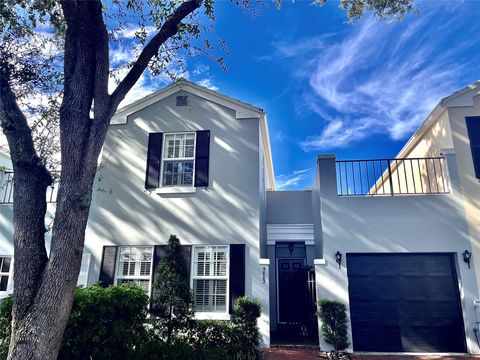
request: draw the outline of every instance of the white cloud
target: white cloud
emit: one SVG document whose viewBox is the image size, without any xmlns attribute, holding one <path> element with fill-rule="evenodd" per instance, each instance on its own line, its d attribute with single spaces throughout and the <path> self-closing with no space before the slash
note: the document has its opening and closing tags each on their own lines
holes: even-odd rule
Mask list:
<svg viewBox="0 0 480 360">
<path fill-rule="evenodd" d="M 308 168 L 306 169 L 296 170 L 292 173 L 294 174 L 295 174 L 295 175 L 304 173 L 308 172 L 312 170 L 312 168 Z"/>
<path fill-rule="evenodd" d="M 207 78 L 201 80 L 196 82 L 198 85 L 203 86 L 212 90 L 217 91 L 219 90 L 218 86 L 217 86 L 213 84 L 211 79 Z"/>
<path fill-rule="evenodd" d="M 283 175 L 283 174 L 276 177 L 275 180 L 276 188 L 279 190 L 284 190 L 292 188 L 298 188 L 301 183 L 302 182 L 310 177 L 309 174 L 313 168 L 307 168 L 309 169 L 294 170 L 291 174 Z"/>
<path fill-rule="evenodd" d="M 280 58 L 285 59 L 296 57 L 305 54 L 323 49 L 327 44 L 326 40 L 331 37 L 335 35 L 335 34 L 328 33 L 299 41 L 294 43 L 286 41 L 278 41 L 271 44 L 273 48 L 273 53 L 256 57 L 257 61 L 270 61 L 276 58 Z"/>
<path fill-rule="evenodd" d="M 138 34 L 142 29 L 136 25 L 132 25 L 134 24 L 131 25 L 124 28 L 119 31 L 118 32 L 118 36 L 121 37 L 131 39 L 135 37 L 137 32 Z M 144 29 L 147 34 L 147 37 L 151 36 L 151 35 L 157 31 L 157 28 L 154 26 L 145 26 Z"/>
<path fill-rule="evenodd" d="M 431 25 L 429 14 L 423 14 L 407 25 L 381 23 L 371 18 L 367 19 L 353 29 L 352 34 L 341 41 L 328 46 L 323 46 L 316 56 L 310 55 L 296 75 L 308 81 L 309 87 L 301 99 L 303 107 L 316 113 L 323 122 L 323 129 L 320 133 L 302 140 L 299 145 L 306 151 L 346 147 L 373 134 L 384 134 L 395 140 L 403 139 L 419 125 L 442 97 L 446 96 L 459 87 L 459 75 L 467 64 L 458 57 L 458 51 L 470 44 L 457 44 L 457 48 L 450 44 L 449 52 L 441 48 L 443 36 L 437 36 L 443 30 Z M 304 49 L 304 43 L 291 46 L 293 49 Z M 442 23 L 444 31 L 448 24 Z"/>
</svg>

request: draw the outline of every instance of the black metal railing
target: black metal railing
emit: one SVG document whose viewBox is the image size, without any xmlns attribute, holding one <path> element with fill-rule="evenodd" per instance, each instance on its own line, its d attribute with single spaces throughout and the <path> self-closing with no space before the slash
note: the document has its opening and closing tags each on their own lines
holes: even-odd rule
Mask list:
<svg viewBox="0 0 480 360">
<path fill-rule="evenodd" d="M 4 171 L 0 173 L 0 204 L 13 204 L 14 171 Z M 51 173 L 54 180 L 52 184 L 47 188 L 46 195 L 46 199 L 47 203 L 55 203 L 57 198 L 58 188 L 60 177 L 60 171 L 53 171 Z"/>
<path fill-rule="evenodd" d="M 446 174 L 445 161 L 444 157 L 429 157 L 427 158 L 408 158 L 386 159 L 360 160 L 342 160 L 336 161 L 337 194 L 341 196 L 370 195 L 391 196 L 400 195 L 444 194 L 449 193 L 448 183 Z"/>
</svg>

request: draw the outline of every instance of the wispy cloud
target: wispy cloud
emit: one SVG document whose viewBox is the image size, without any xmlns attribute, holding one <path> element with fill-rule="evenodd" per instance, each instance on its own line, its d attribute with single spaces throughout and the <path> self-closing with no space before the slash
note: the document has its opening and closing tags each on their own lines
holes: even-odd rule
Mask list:
<svg viewBox="0 0 480 360">
<path fill-rule="evenodd" d="M 453 25 L 449 21 L 436 23 L 432 26 L 433 13 L 425 13 L 406 25 L 402 23 L 390 24 L 382 23 L 370 18 L 355 26 L 348 37 L 326 43 L 327 39 L 314 38 L 313 47 L 309 49 L 307 40 L 283 49 L 285 57 L 298 56 L 295 60 L 303 62 L 296 74 L 308 84 L 301 97 L 301 107 L 317 114 L 321 122 L 322 130 L 315 135 L 301 140 L 300 145 L 305 151 L 329 149 L 349 146 L 374 134 L 384 134 L 394 140 L 403 139 L 417 127 L 442 97 L 446 96 L 463 84 L 464 79 L 459 79 L 462 70 L 473 64 L 479 58 L 466 60 L 458 56 L 459 51 L 476 43 L 453 43 L 445 44 L 445 36 L 437 35 L 447 31 Z M 301 56 L 307 52 L 309 56 Z"/>
<path fill-rule="evenodd" d="M 206 87 L 212 90 L 217 91 L 219 90 L 218 86 L 217 86 L 213 84 L 211 79 L 210 78 L 206 78 L 196 82 L 198 85 Z"/>
<path fill-rule="evenodd" d="M 292 173 L 296 175 L 298 174 L 302 174 L 308 172 L 312 170 L 312 168 L 308 168 L 306 169 L 296 170 Z"/>
<path fill-rule="evenodd" d="M 269 61 L 275 58 L 280 58 L 284 59 L 296 57 L 302 55 L 323 49 L 327 44 L 327 39 L 335 35 L 336 34 L 324 34 L 296 42 L 281 41 L 277 41 L 272 43 L 273 50 L 272 54 L 257 56 L 256 59 L 258 61 Z"/>
<path fill-rule="evenodd" d="M 301 185 L 304 180 L 310 179 L 310 175 L 312 168 L 296 170 L 289 174 L 278 175 L 275 179 L 276 188 L 279 190 L 285 190 L 290 189 L 297 188 Z"/>
</svg>

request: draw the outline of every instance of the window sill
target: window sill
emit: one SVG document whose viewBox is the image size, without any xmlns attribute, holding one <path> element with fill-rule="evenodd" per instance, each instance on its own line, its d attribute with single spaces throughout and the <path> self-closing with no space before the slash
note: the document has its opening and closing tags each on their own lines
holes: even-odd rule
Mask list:
<svg viewBox="0 0 480 360">
<path fill-rule="evenodd" d="M 170 187 L 163 187 L 155 189 L 155 193 L 160 194 L 168 194 L 187 193 L 195 193 L 196 191 L 196 187 L 187 187 L 177 186 L 174 186 Z"/>
<path fill-rule="evenodd" d="M 231 320 L 231 318 L 230 314 L 226 313 L 208 312 L 195 312 L 195 319 L 198 320 Z"/>
</svg>

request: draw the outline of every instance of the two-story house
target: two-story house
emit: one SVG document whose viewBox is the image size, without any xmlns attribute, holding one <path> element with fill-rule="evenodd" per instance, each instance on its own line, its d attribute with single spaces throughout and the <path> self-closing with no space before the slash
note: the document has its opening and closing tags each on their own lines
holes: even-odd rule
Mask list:
<svg viewBox="0 0 480 360">
<path fill-rule="evenodd" d="M 334 155 L 319 155 L 312 190 L 276 192 L 266 117 L 263 110 L 184 80 L 179 81 L 118 111 L 111 124 L 102 153 L 87 230 L 80 282 L 85 285 L 100 282 L 105 285 L 134 282 L 150 293 L 156 268 L 170 234 L 176 234 L 184 247 L 198 319 L 229 319 L 233 301 L 244 293 L 261 301 L 263 313 L 258 321 L 264 347 L 274 343 L 319 343 L 322 349 L 330 348 L 319 336 L 320 323 L 316 315 L 316 299 L 339 300 L 347 306 L 351 350 L 379 352 L 419 352 L 480 353 L 478 299 L 479 250 L 478 191 L 478 145 L 480 125 L 479 82 L 441 101 L 395 159 L 337 160 Z M 0 255 L 12 257 L 11 204 L 5 202 L 0 208 Z"/>
</svg>

